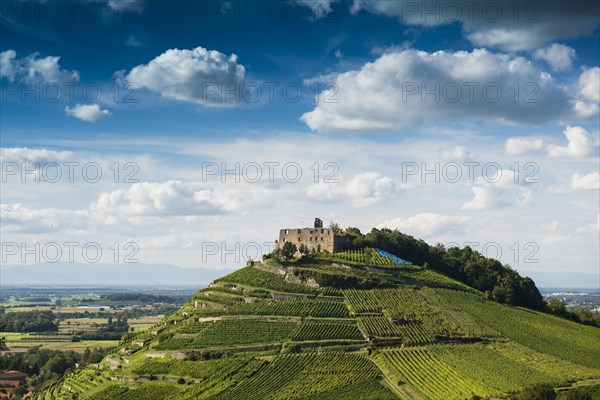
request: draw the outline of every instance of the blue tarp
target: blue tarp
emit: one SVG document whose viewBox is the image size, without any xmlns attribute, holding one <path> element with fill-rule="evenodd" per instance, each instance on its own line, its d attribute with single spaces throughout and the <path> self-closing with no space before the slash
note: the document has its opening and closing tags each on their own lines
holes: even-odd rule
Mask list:
<svg viewBox="0 0 600 400">
<path fill-rule="evenodd" d="M 409 266 L 413 265 L 412 263 L 408 261 L 390 253 L 380 249 L 376 248 L 375 249 L 375 250 L 378 254 L 391 260 L 395 265 L 404 266 Z"/>
</svg>

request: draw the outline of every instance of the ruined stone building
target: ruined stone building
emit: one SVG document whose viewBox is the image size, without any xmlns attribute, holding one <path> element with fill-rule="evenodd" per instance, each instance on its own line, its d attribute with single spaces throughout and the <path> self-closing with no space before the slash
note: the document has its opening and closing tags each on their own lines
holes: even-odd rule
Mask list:
<svg viewBox="0 0 600 400">
<path fill-rule="evenodd" d="M 298 249 L 302 243 L 311 251 L 314 250 L 318 252 L 325 251 L 332 252 L 343 251 L 349 247 L 351 238 L 346 235 L 335 234 L 333 230 L 329 228 L 323 228 L 323 222 L 320 218 L 315 218 L 314 226 L 311 228 L 307 227 L 303 228 L 293 228 L 281 229 L 279 233 L 279 238 L 276 244 L 279 248 L 286 242 L 292 242 Z"/>
</svg>

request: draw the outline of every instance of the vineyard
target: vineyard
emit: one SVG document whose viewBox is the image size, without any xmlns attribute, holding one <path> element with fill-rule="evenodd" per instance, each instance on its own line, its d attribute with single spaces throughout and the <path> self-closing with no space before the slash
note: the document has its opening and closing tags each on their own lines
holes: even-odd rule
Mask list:
<svg viewBox="0 0 600 400">
<path fill-rule="evenodd" d="M 439 309 L 432 307 L 420 293 L 419 289 L 408 288 L 384 289 L 367 291 L 357 290 L 345 290 L 344 294 L 351 308 L 359 317 L 359 322 L 364 332 L 375 337 L 403 337 L 403 343 L 409 345 L 434 343 L 435 335 L 446 336 L 461 336 L 462 332 L 455 323 L 451 322 Z M 383 316 L 371 315 L 360 315 L 371 313 L 383 313 Z"/>
<path fill-rule="evenodd" d="M 511 360 L 505 357 L 482 344 L 472 345 L 449 345 L 432 347 L 431 352 L 439 359 L 448 365 L 468 380 L 479 383 L 484 389 L 484 393 L 493 393 L 505 395 L 509 392 L 518 390 L 518 388 L 536 383 L 553 382 L 552 377 L 541 372 Z M 503 365 L 503 373 L 499 374 L 493 369 L 500 365 Z M 471 368 L 477 364 L 480 368 Z"/>
<path fill-rule="evenodd" d="M 401 266 L 409 266 L 413 264 L 396 256 L 394 256 L 382 250 L 370 248 L 363 248 L 359 249 L 338 252 L 331 254 L 326 253 L 318 255 L 321 258 L 336 261 L 344 261 L 367 265 L 390 267 Z"/>
<path fill-rule="evenodd" d="M 513 307 L 508 307 L 465 292 L 443 289 L 430 289 L 437 297 L 440 304 L 448 304 L 461 309 L 475 318 L 478 322 L 486 325 L 497 331 L 504 336 L 537 351 L 555 356 L 565 360 L 593 368 L 600 368 L 600 358 L 596 356 L 600 353 L 600 336 L 597 328 L 574 323 L 570 321 L 531 310 Z"/>
<path fill-rule="evenodd" d="M 264 360 L 241 356 L 239 357 L 232 357 L 220 360 L 209 360 L 200 362 L 196 361 L 190 361 L 166 359 L 152 359 L 145 361 L 138 367 L 133 370 L 133 373 L 142 376 L 163 376 L 182 377 L 206 380 L 214 379 L 216 377 L 225 377 L 232 376 L 242 369 L 256 371 L 266 362 Z"/>
<path fill-rule="evenodd" d="M 200 349 L 205 347 L 218 346 L 224 347 L 245 344 L 259 343 L 281 341 L 291 336 L 294 331 L 298 328 L 298 324 L 289 322 L 269 322 L 253 320 L 239 319 L 234 320 L 224 320 L 203 324 L 195 334 L 180 334 L 175 336 L 160 343 L 157 348 L 163 350 L 172 350 L 180 348 L 185 348 Z"/>
<path fill-rule="evenodd" d="M 385 258 L 391 260 L 394 265 L 401 266 L 412 266 L 412 263 L 406 260 L 395 255 L 380 249 L 374 249 L 376 253 L 380 256 Z"/>
<path fill-rule="evenodd" d="M 226 315 L 258 315 L 289 316 L 333 318 L 340 318 L 349 317 L 349 312 L 346 306 L 343 302 L 329 301 L 301 300 L 286 300 L 282 301 L 249 303 L 236 305 L 222 311 L 221 314 Z"/>
<path fill-rule="evenodd" d="M 430 351 L 419 348 L 413 349 L 383 351 L 381 354 L 384 363 L 388 364 L 393 370 L 397 371 L 399 378 L 409 383 L 431 400 L 468 399 L 475 395 L 484 395 L 486 392 L 483 388 L 464 379 L 452 368 L 435 357 Z"/>
<path fill-rule="evenodd" d="M 529 384 L 545 383 L 563 388 L 600 382 L 600 330 L 531 310 L 508 306 L 486 300 L 481 293 L 430 269 L 400 265 L 375 249 L 363 249 L 322 256 L 348 260 L 348 264 L 327 265 L 323 262 L 277 271 L 272 265 L 243 268 L 218 280 L 192 297 L 181 309 L 154 326 L 126 340 L 120 348 L 98 365 L 78 369 L 34 396 L 34 400 L 113 400 L 280 399 L 327 400 L 352 398 L 374 400 L 449 400 L 501 396 L 505 398 Z"/>
<path fill-rule="evenodd" d="M 325 354 L 312 354 L 284 355 L 277 358 L 271 364 L 249 379 L 215 397 L 215 399 L 225 399 L 230 400 L 245 399 L 287 399 L 309 397 L 314 393 L 325 392 L 348 385 L 371 381 L 377 379 L 380 373 L 374 364 L 365 356 L 356 354 L 332 353 Z"/>
<path fill-rule="evenodd" d="M 364 340 L 364 339 L 360 331 L 354 323 L 343 323 L 321 322 L 304 322 L 291 338 L 294 340 L 325 340 L 336 339 L 359 340 Z"/>
<path fill-rule="evenodd" d="M 428 269 L 421 269 L 403 273 L 402 276 L 414 284 L 423 285 L 434 287 L 438 287 L 462 290 L 474 293 L 480 293 L 475 289 L 470 287 L 461 282 L 446 276 L 438 272 Z"/>
</svg>

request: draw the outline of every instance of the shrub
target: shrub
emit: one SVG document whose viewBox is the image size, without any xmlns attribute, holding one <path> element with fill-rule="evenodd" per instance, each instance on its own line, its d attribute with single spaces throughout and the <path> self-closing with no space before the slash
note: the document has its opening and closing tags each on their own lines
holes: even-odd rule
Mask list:
<svg viewBox="0 0 600 400">
<path fill-rule="evenodd" d="M 556 400 L 556 393 L 550 385 L 546 384 L 535 384 L 525 388 L 516 396 L 516 400 Z"/>
</svg>

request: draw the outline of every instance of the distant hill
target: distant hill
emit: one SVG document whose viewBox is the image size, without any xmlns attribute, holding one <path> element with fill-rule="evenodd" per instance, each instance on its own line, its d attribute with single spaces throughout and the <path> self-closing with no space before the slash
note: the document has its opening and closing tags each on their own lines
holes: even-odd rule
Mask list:
<svg viewBox="0 0 600 400">
<path fill-rule="evenodd" d="M 81 368 L 36 395 L 33 399 L 138 400 L 252 399 L 261 400 L 293 399 L 442 400 L 486 398 L 507 398 L 523 390 L 557 390 L 561 400 L 570 392 L 597 394 L 600 389 L 600 328 L 579 324 L 538 311 L 497 303 L 481 291 L 429 267 L 400 265 L 394 256 L 404 258 L 405 254 L 381 253 L 371 247 L 332 254 L 323 253 L 286 261 L 273 254 L 261 263 L 239 269 L 218 279 L 192 297 L 181 309 L 153 327 L 136 335 L 125 335 L 118 349 L 99 364 Z"/>
<path fill-rule="evenodd" d="M 204 286 L 218 276 L 223 274 L 223 270 L 181 268 L 173 265 L 143 264 L 110 264 L 56 263 L 54 264 L 19 265 L 3 265 L 0 269 L 0 281 L 2 285 L 40 285 L 63 286 L 86 286 L 90 285 L 99 286 L 128 286 L 169 285 Z"/>
</svg>

